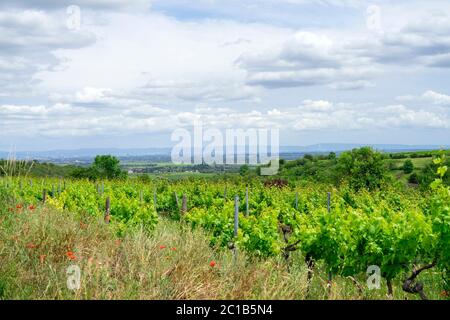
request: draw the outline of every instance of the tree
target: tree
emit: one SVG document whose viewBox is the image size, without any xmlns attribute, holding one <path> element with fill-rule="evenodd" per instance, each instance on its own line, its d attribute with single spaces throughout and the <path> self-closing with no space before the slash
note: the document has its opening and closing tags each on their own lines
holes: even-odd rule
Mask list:
<svg viewBox="0 0 450 320">
<path fill-rule="evenodd" d="M 96 156 L 96 157 L 92 166 L 92 170 L 93 169 L 98 172 L 98 176 L 101 178 L 106 178 L 110 179 L 123 178 L 127 176 L 126 172 L 121 169 L 120 165 L 120 161 L 116 157 L 109 155 Z"/>
<path fill-rule="evenodd" d="M 364 147 L 359 149 L 355 149 L 342 153 L 338 159 L 338 170 L 340 179 L 348 181 L 351 187 L 357 190 L 363 188 L 371 190 L 374 189 L 379 188 L 385 180 L 387 171 L 383 161 L 383 157 L 381 153 L 375 151 L 369 147 Z"/>
<path fill-rule="evenodd" d="M 408 160 L 405 161 L 403 165 L 403 170 L 405 174 L 409 174 L 413 172 L 414 168 L 414 165 L 412 161 L 408 159 Z"/>
</svg>

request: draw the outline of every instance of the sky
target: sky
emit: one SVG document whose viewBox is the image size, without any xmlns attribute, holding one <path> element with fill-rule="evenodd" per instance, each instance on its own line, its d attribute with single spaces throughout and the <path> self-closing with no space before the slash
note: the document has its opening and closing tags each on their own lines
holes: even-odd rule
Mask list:
<svg viewBox="0 0 450 320">
<path fill-rule="evenodd" d="M 205 127 L 222 130 L 258 128 L 272 130 L 278 128 L 282 146 L 302 146 L 320 143 L 407 144 L 450 145 L 450 4 L 449 0 L 373 0 L 126 0 L 16 0 L 0 2 L 0 150 L 40 150 L 94 148 L 139 148 L 172 146 L 171 133 L 180 128 L 191 129 L 195 121 L 201 121 Z"/>
</svg>

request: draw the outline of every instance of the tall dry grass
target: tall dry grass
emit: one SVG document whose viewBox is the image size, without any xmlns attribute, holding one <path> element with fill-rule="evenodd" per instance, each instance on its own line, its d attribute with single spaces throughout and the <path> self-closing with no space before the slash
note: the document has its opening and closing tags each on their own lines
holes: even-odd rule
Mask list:
<svg viewBox="0 0 450 320">
<path fill-rule="evenodd" d="M 155 231 L 150 234 L 138 228 L 119 239 L 110 226 L 106 226 L 101 219 L 82 217 L 66 212 L 61 212 L 45 207 L 30 207 L 3 203 L 0 209 L 0 299 L 307 299 L 328 299 L 326 272 L 318 267 L 312 282 L 309 296 L 307 296 L 307 271 L 300 253 L 293 254 L 292 266 L 288 273 L 284 260 L 275 258 L 257 259 L 239 251 L 236 265 L 230 250 L 210 247 L 207 234 L 199 230 L 193 230 L 185 224 L 161 219 Z M 386 299 L 385 287 L 377 291 L 364 290 L 361 294 L 351 280 L 337 277 L 333 283 L 331 299 Z M 74 292 L 67 288 L 67 268 L 71 265 L 78 265 L 81 270 L 81 288 Z M 395 292 L 395 299 L 416 298 L 401 292 L 398 282 Z M 430 297 L 438 299 L 438 293 L 429 293 Z M 364 286 L 364 278 L 359 278 L 359 282 Z"/>
<path fill-rule="evenodd" d="M 0 176 L 11 177 L 16 176 L 27 177 L 30 173 L 33 167 L 34 163 L 33 161 L 25 160 L 18 160 L 16 156 L 16 151 L 10 151 L 8 155 L 7 159 L 0 159 Z"/>
</svg>

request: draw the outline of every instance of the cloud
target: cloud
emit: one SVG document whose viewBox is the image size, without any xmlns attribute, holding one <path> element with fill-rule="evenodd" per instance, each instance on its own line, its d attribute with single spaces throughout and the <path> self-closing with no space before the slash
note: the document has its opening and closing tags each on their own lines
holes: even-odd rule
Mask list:
<svg viewBox="0 0 450 320">
<path fill-rule="evenodd" d="M 63 60 L 55 55 L 54 51 L 60 49 L 75 49 L 92 45 L 96 40 L 95 35 L 87 31 L 75 32 L 68 30 L 64 21 L 41 11 L 26 10 L 22 12 L 16 11 L 0 11 L 0 97 L 16 96 L 31 91 L 39 79 L 35 77 L 36 74 L 45 70 L 52 71 L 62 64 Z"/>
<path fill-rule="evenodd" d="M 328 36 L 317 33 L 300 31 L 296 33 L 278 50 L 256 53 L 248 53 L 241 56 L 237 63 L 242 68 L 246 70 L 248 74 L 247 82 L 251 85 L 258 85 L 270 88 L 328 85 L 338 89 L 357 89 L 371 85 L 369 79 L 376 73 L 376 69 L 368 63 L 368 58 L 355 56 L 346 48 Z"/>
<path fill-rule="evenodd" d="M 433 103 L 433 104 L 443 106 L 450 106 L 450 96 L 448 95 L 443 94 L 435 92 L 436 91 L 429 90 L 422 95 L 422 98 Z"/>
<path fill-rule="evenodd" d="M 408 95 L 396 97 L 396 101 L 402 102 L 411 103 L 422 105 L 427 104 L 431 108 L 434 106 L 441 107 L 445 107 L 450 106 L 450 96 L 448 95 L 431 90 L 429 90 L 418 96 L 412 95 Z"/>
<path fill-rule="evenodd" d="M 154 106 L 135 101 L 123 109 L 115 107 L 118 101 L 111 102 L 100 108 L 67 103 L 56 103 L 52 105 L 0 105 L 0 125 L 5 135 L 67 138 L 71 137 L 95 135 L 106 135 L 112 137 L 135 134 L 168 133 L 180 127 L 191 128 L 195 120 L 201 120 L 205 126 L 219 129 L 232 128 L 264 128 L 271 129 L 278 128 L 284 132 L 336 130 L 343 131 L 380 129 L 384 130 L 407 129 L 450 129 L 450 110 L 438 107 L 411 107 L 401 104 L 379 106 L 372 104 L 357 104 L 308 99 L 301 102 L 298 107 L 274 108 L 263 111 L 257 110 L 240 111 L 232 108 L 199 107 L 191 111 L 176 110 Z M 86 94 L 90 101 L 103 99 L 102 90 L 87 88 L 81 91 Z M 430 92 L 423 96 L 438 101 L 443 97 Z M 85 100 L 85 94 L 80 97 Z"/>
<path fill-rule="evenodd" d="M 248 85 L 262 86 L 270 89 L 288 87 L 319 86 L 326 86 L 340 90 L 352 90 L 372 87 L 376 78 L 384 73 L 392 72 L 393 68 L 403 69 L 412 67 L 417 68 L 450 68 L 450 14 L 442 13 L 437 15 L 426 12 L 416 21 L 406 21 L 400 26 L 383 28 L 381 33 L 373 33 L 368 30 L 351 34 L 346 30 L 331 31 L 326 29 L 310 31 L 299 31 L 295 33 L 280 47 L 272 46 L 259 51 L 246 52 L 237 60 L 237 65 L 247 72 L 247 81 Z"/>
</svg>

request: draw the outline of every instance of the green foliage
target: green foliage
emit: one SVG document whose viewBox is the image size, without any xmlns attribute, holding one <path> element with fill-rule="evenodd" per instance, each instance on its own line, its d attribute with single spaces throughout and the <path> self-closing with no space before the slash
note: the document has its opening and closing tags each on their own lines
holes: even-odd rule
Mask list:
<svg viewBox="0 0 450 320">
<path fill-rule="evenodd" d="M 126 177 L 126 173 L 122 170 L 120 166 L 120 161 L 116 157 L 109 155 L 96 156 L 96 157 L 92 166 L 93 169 L 98 172 L 98 177 L 101 178 L 113 179 Z"/>
<path fill-rule="evenodd" d="M 355 149 L 341 154 L 338 160 L 338 169 L 341 179 L 348 182 L 351 187 L 356 190 L 364 188 L 372 190 L 380 188 L 386 178 L 387 169 L 384 164 L 382 154 L 373 150 L 371 147 L 364 147 L 359 149 Z"/>
<path fill-rule="evenodd" d="M 120 161 L 116 157 L 109 155 L 102 155 L 100 156 L 96 156 L 94 162 L 91 166 L 86 168 L 82 167 L 78 167 L 71 172 L 71 177 L 79 179 L 87 179 L 95 181 L 101 179 L 124 179 L 127 177 L 127 173 L 121 169 L 120 165 Z"/>
<path fill-rule="evenodd" d="M 383 276 L 388 279 L 398 279 L 411 270 L 411 265 L 438 261 L 438 271 L 447 277 L 450 267 L 450 192 L 443 180 L 447 174 L 444 157 L 437 159 L 434 164 L 440 177 L 432 184 L 433 193 L 425 193 L 412 189 L 402 189 L 387 185 L 380 189 L 384 173 L 380 155 L 369 148 L 365 148 L 346 153 L 338 159 L 339 169 L 349 177 L 337 190 L 330 184 L 295 181 L 281 187 L 264 183 L 259 179 L 249 179 L 236 176 L 232 179 L 211 181 L 197 178 L 174 181 L 155 179 L 150 181 L 112 180 L 104 182 L 104 192 L 98 192 L 96 183 L 85 180 L 67 181 L 66 188 L 47 198 L 47 204 L 61 210 L 66 210 L 82 215 L 91 215 L 101 218 L 105 211 L 105 199 L 108 195 L 111 200 L 111 225 L 121 233 L 138 225 L 144 225 L 151 230 L 157 222 L 157 213 L 185 222 L 208 231 L 212 245 L 226 247 L 232 242 L 238 248 L 258 257 L 278 256 L 290 245 L 317 261 L 321 261 L 332 273 L 346 277 L 364 274 L 368 266 L 376 265 L 381 268 Z M 4 179 L 0 187 L 0 195 L 29 204 L 42 200 L 42 188 L 50 190 L 60 182 L 56 179 L 44 181 L 34 179 L 32 186 L 18 179 Z M 234 236 L 234 196 L 239 196 L 239 228 L 237 237 Z M 188 200 L 186 213 L 180 214 L 181 199 L 184 194 Z M 249 191 L 249 215 L 246 214 L 245 192 L 248 185 Z M 295 163 L 307 168 L 313 162 L 307 158 Z M 332 192 L 331 211 L 327 210 L 327 191 Z M 280 231 L 287 225 L 290 231 L 287 237 Z M 156 194 L 156 206 L 154 200 L 154 190 Z M 295 165 L 287 170 L 295 170 Z"/>
<path fill-rule="evenodd" d="M 245 176 L 249 174 L 250 170 L 249 166 L 247 165 L 242 165 L 239 170 L 239 174 L 242 176 Z"/>
<path fill-rule="evenodd" d="M 435 179 L 437 170 L 438 170 L 440 164 L 436 164 L 434 161 L 426 166 L 418 173 L 418 177 L 419 183 L 422 189 L 428 189 L 431 184 Z M 450 173 L 448 170 L 441 178 L 443 183 L 448 186 L 450 185 Z M 441 160 L 443 165 L 449 167 L 450 165 L 450 158 L 447 157 Z"/>
<path fill-rule="evenodd" d="M 408 159 L 408 160 L 405 161 L 403 165 L 403 170 L 405 174 L 409 174 L 413 172 L 414 168 L 414 165 L 412 161 Z"/>
<path fill-rule="evenodd" d="M 409 176 L 408 181 L 411 184 L 419 184 L 419 177 L 417 173 L 413 173 Z"/>
</svg>

